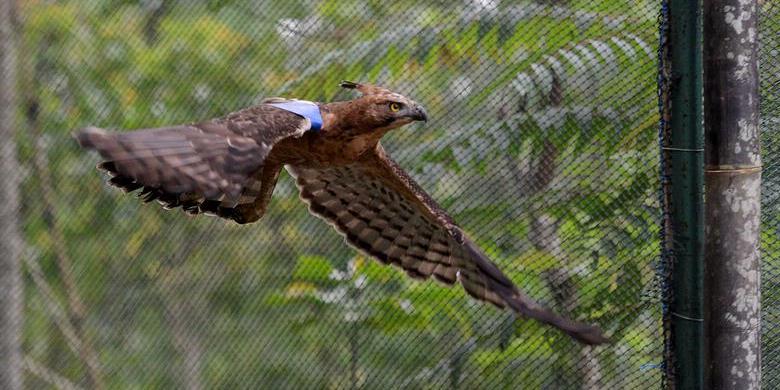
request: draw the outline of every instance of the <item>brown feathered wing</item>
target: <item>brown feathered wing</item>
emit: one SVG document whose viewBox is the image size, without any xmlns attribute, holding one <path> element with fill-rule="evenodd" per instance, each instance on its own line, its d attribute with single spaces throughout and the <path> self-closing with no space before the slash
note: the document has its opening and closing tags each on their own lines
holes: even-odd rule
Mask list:
<svg viewBox="0 0 780 390">
<path fill-rule="evenodd" d="M 295 177 L 303 200 L 308 203 L 311 212 L 329 222 L 354 246 L 382 262 L 400 267 L 413 277 L 425 279 L 432 277 L 449 285 L 459 281 L 470 295 L 477 299 L 489 302 L 501 308 L 508 307 L 518 313 L 557 327 L 583 343 L 598 344 L 607 341 L 598 327 L 569 320 L 543 307 L 518 289 L 464 233 L 438 205 L 378 146 L 374 152 L 367 153 L 359 162 L 345 166 L 319 169 L 291 166 L 286 166 L 289 173 Z"/>
<path fill-rule="evenodd" d="M 83 147 L 97 150 L 105 160 L 100 166 L 113 176 L 108 182 L 127 191 L 141 190 L 139 195 L 147 201 L 156 200 L 168 208 L 180 207 L 190 213 L 211 213 L 243 223 L 253 222 L 261 217 L 270 198 L 278 176 L 281 165 L 265 163 L 274 144 L 288 137 L 301 135 L 312 126 L 309 120 L 290 112 L 265 104 L 260 104 L 208 122 L 126 132 L 108 132 L 95 128 L 87 128 L 77 133 L 76 138 Z"/>
</svg>

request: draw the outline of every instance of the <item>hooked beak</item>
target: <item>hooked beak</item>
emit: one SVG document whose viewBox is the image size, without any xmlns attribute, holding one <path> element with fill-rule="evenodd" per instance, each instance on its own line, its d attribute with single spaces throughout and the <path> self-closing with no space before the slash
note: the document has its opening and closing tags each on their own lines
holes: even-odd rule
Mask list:
<svg viewBox="0 0 780 390">
<path fill-rule="evenodd" d="M 427 122 L 428 119 L 427 114 L 425 110 L 421 105 L 417 104 L 415 104 L 412 110 L 412 113 L 411 118 L 414 120 Z"/>
</svg>

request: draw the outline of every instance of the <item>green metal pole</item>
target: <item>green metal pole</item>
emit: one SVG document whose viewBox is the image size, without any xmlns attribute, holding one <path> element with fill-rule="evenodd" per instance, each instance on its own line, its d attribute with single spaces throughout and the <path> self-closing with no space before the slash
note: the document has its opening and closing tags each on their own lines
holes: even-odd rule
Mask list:
<svg viewBox="0 0 780 390">
<path fill-rule="evenodd" d="M 672 262 L 670 315 L 671 347 L 673 370 L 672 387 L 680 389 L 703 389 L 704 379 L 703 267 L 703 153 L 701 8 L 698 0 L 669 0 L 669 52 L 671 65 L 670 114 L 670 134 L 668 142 L 664 148 L 669 160 L 671 200 L 669 204 L 672 252 Z"/>
</svg>

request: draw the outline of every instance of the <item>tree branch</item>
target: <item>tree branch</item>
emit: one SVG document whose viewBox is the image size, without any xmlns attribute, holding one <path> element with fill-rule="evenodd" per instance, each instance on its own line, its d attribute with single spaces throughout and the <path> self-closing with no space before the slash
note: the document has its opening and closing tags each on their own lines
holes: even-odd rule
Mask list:
<svg viewBox="0 0 780 390">
<path fill-rule="evenodd" d="M 47 367 L 39 363 L 28 356 L 25 356 L 23 363 L 24 369 L 51 385 L 57 389 L 66 390 L 81 390 L 81 387 L 74 384 L 66 378 L 53 371 Z"/>
<path fill-rule="evenodd" d="M 65 338 L 66 343 L 77 356 L 82 348 L 82 344 L 60 303 L 59 303 L 53 290 L 46 281 L 43 273 L 37 261 L 28 256 L 24 256 L 23 260 L 37 290 L 43 299 L 46 308 L 55 325 L 59 328 Z"/>
<path fill-rule="evenodd" d="M 68 316 L 72 324 L 75 335 L 81 342 L 78 354 L 87 368 L 89 382 L 91 388 L 100 389 L 105 388 L 101 369 L 91 342 L 84 329 L 84 323 L 86 315 L 86 309 L 80 296 L 72 272 L 72 263 L 65 242 L 65 237 L 57 222 L 57 216 L 54 204 L 55 191 L 52 184 L 53 179 L 49 169 L 46 146 L 43 140 L 41 128 L 38 118 L 38 103 L 34 100 L 28 100 L 27 117 L 29 129 L 35 140 L 35 152 L 33 156 L 35 171 L 40 183 L 40 197 L 43 204 L 43 219 L 48 229 L 51 239 L 53 253 L 59 270 L 68 304 L 67 306 Z"/>
<path fill-rule="evenodd" d="M 17 82 L 16 76 L 17 60 L 15 22 L 15 0 L 0 0 L 0 238 L 0 305 L 0 388 L 13 390 L 22 388 L 22 365 L 21 346 L 23 315 L 23 288 L 20 259 L 24 244 L 20 230 L 19 199 L 19 184 L 22 175 L 16 155 L 17 142 L 15 142 L 17 110 L 16 94 Z"/>
<path fill-rule="evenodd" d="M 182 388 L 197 390 L 204 388 L 201 376 L 203 369 L 203 348 L 197 331 L 198 327 L 193 324 L 192 314 L 194 305 L 190 299 L 182 299 L 182 277 L 177 271 L 177 266 L 187 261 L 199 243 L 198 235 L 188 232 L 175 254 L 170 260 L 170 267 L 166 267 L 167 271 L 165 275 L 161 275 L 157 280 L 157 288 L 162 297 L 165 313 L 165 319 L 170 329 L 173 341 L 173 346 L 182 358 L 182 362 L 179 368 Z"/>
</svg>

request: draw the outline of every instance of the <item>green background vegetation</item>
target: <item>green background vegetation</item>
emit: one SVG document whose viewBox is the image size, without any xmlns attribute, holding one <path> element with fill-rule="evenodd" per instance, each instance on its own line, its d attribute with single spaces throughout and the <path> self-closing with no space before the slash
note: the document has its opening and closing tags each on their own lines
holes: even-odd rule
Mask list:
<svg viewBox="0 0 780 390">
<path fill-rule="evenodd" d="M 24 347 L 30 388 L 50 385 L 53 379 L 31 373 L 34 366 L 83 387 L 324 388 L 364 387 L 567 388 L 600 384 L 606 388 L 660 387 L 662 352 L 660 282 L 657 273 L 660 227 L 656 76 L 658 2 L 646 0 L 492 1 L 192 1 L 67 0 L 21 2 L 21 96 L 19 150 L 25 173 L 22 197 L 26 251 Z M 409 280 L 401 271 L 378 264 L 350 248 L 326 224 L 309 215 L 289 177 L 283 174 L 266 218 L 246 227 L 207 217 L 194 218 L 140 202 L 105 185 L 94 166 L 99 157 L 79 149 L 69 133 L 87 125 L 118 129 L 146 128 L 213 118 L 274 95 L 324 101 L 351 98 L 336 86 L 341 79 L 379 83 L 424 103 L 431 119 L 427 125 L 413 125 L 386 136 L 385 147 L 445 208 L 519 286 L 547 305 L 603 327 L 614 341 L 608 346 L 585 350 L 561 333 L 468 299 L 462 289 Z"/>
</svg>

